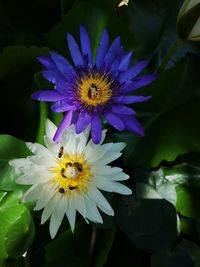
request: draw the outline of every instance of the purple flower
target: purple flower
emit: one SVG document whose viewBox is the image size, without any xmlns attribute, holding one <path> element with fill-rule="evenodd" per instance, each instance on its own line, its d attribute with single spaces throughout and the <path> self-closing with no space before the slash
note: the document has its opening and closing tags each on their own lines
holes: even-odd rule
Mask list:
<svg viewBox="0 0 200 267">
<path fill-rule="evenodd" d="M 121 45 L 120 37 L 115 38 L 109 48 L 109 36 L 106 28 L 102 34 L 97 51 L 95 60 L 92 59 L 91 45 L 88 34 L 85 28 L 81 25 L 80 30 L 80 36 L 81 50 L 71 34 L 67 33 L 67 41 L 72 60 L 74 64 L 71 64 L 63 57 L 54 52 L 50 52 L 50 57 L 41 56 L 37 59 L 45 66 L 46 70 L 42 72 L 43 76 L 49 81 L 54 84 L 54 89 L 40 91 L 33 94 L 32 98 L 41 101 L 54 102 L 51 108 L 53 112 L 64 112 L 64 116 L 54 137 L 54 141 L 58 142 L 63 130 L 67 128 L 72 124 L 75 124 L 76 133 L 80 133 L 84 131 L 89 124 L 91 124 L 91 133 L 93 142 L 96 144 L 100 143 L 102 132 L 102 118 L 104 117 L 109 124 L 119 131 L 128 130 L 142 136 L 145 132 L 136 118 L 136 112 L 131 108 L 125 105 L 145 101 L 151 97 L 147 96 L 138 96 L 130 95 L 129 93 L 154 81 L 156 78 L 156 74 L 148 74 L 138 77 L 141 71 L 148 65 L 148 61 L 141 61 L 130 67 L 132 52 L 126 53 Z"/>
</svg>

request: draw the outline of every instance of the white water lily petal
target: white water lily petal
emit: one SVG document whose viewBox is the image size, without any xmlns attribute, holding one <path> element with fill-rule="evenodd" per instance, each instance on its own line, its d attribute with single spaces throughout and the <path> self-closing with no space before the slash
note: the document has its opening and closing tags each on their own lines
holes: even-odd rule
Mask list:
<svg viewBox="0 0 200 267">
<path fill-rule="evenodd" d="M 86 213 L 86 217 L 90 220 L 96 223 L 103 223 L 103 220 L 97 208 L 95 203 L 94 203 L 92 199 L 86 198 L 85 199 Z"/>
<path fill-rule="evenodd" d="M 123 194 L 123 195 L 127 195 L 132 194 L 132 192 L 129 188 L 124 185 L 120 183 L 118 183 L 114 181 L 110 181 L 100 177 L 98 178 L 100 179 L 96 179 L 95 184 L 99 189 L 109 192 L 113 192 Z"/>
<path fill-rule="evenodd" d="M 74 232 L 75 225 L 76 215 L 76 211 L 73 205 L 72 200 L 69 200 L 68 205 L 68 207 L 66 211 L 66 215 L 68 219 L 72 232 Z"/>
<path fill-rule="evenodd" d="M 80 196 L 75 197 L 73 201 L 74 205 L 74 207 L 85 219 L 86 215 L 86 209 L 84 197 L 82 195 L 78 195 Z"/>
<path fill-rule="evenodd" d="M 99 208 L 104 212 L 109 215 L 114 215 L 114 212 L 112 208 L 106 199 L 103 195 L 97 188 L 93 187 L 90 188 L 89 196 L 93 199 L 94 199 L 94 200 Z"/>
<path fill-rule="evenodd" d="M 51 139 L 47 136 L 45 136 L 44 139 L 46 147 L 54 154 L 52 155 L 58 155 L 59 150 L 60 146 L 57 144 Z"/>
<path fill-rule="evenodd" d="M 43 224 L 48 220 L 55 208 L 58 204 L 59 198 L 55 196 L 51 198 L 45 207 L 42 213 L 41 222 L 41 224 Z"/>
<path fill-rule="evenodd" d="M 51 238 L 54 238 L 60 226 L 66 211 L 65 199 L 63 198 L 61 198 L 58 202 L 58 203 L 53 212 L 50 219 L 50 232 Z"/>
<path fill-rule="evenodd" d="M 57 128 L 53 122 L 48 119 L 47 119 L 45 124 L 46 136 L 51 139 L 53 139 L 54 136 L 57 129 Z"/>
<path fill-rule="evenodd" d="M 55 194 L 55 191 L 48 185 L 44 185 L 40 195 L 40 197 L 37 202 L 35 207 L 34 210 L 40 210 L 45 207 L 50 200 Z"/>
<path fill-rule="evenodd" d="M 36 184 L 32 186 L 26 191 L 26 192 L 23 197 L 23 201 L 25 202 L 29 201 L 33 201 L 37 199 L 40 195 L 41 189 L 43 185 L 41 184 Z"/>
</svg>

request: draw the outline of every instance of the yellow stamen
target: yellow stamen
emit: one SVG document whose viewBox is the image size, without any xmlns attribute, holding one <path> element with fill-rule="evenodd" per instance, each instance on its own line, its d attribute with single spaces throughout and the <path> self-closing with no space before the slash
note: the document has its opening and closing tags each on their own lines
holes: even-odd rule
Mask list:
<svg viewBox="0 0 200 267">
<path fill-rule="evenodd" d="M 87 191 L 88 184 L 92 177 L 93 176 L 90 170 L 90 167 L 83 154 L 69 154 L 65 153 L 67 154 L 63 154 L 62 159 L 58 158 L 58 166 L 55 168 L 51 168 L 50 171 L 54 174 L 49 183 L 54 185 L 57 192 L 68 197 L 76 193 L 81 193 L 79 192 Z"/>
<path fill-rule="evenodd" d="M 87 75 L 80 79 L 78 83 L 78 89 L 77 93 L 79 100 L 83 102 L 84 104 L 88 106 L 97 107 L 98 105 L 102 105 L 107 103 L 111 97 L 112 95 L 111 85 L 112 81 L 105 74 L 93 73 L 94 74 Z"/>
</svg>

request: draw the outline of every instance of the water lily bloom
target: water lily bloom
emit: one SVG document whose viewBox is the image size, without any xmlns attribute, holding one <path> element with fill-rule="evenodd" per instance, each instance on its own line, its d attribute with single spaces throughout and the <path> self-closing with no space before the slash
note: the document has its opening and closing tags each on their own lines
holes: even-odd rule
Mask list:
<svg viewBox="0 0 200 267">
<path fill-rule="evenodd" d="M 76 214 L 76 210 L 83 216 L 86 221 L 90 220 L 96 223 L 102 223 L 103 221 L 99 210 L 109 215 L 114 215 L 114 211 L 100 190 L 111 192 L 115 192 L 126 195 L 132 193 L 130 189 L 119 182 L 130 178 L 120 168 L 107 165 L 119 157 L 124 146 L 124 143 L 110 143 L 102 144 L 105 138 L 105 129 L 102 133 L 102 137 L 99 145 L 95 145 L 91 140 L 88 141 L 90 130 L 88 126 L 81 134 L 76 134 L 74 125 L 72 125 L 66 130 L 62 131 L 60 142 L 56 143 L 52 140 L 57 128 L 51 121 L 47 120 L 46 127 L 45 146 L 35 143 L 28 143 L 26 144 L 33 154 L 29 157 L 10 161 L 10 165 L 16 168 L 21 174 L 17 181 L 17 183 L 31 186 L 24 195 L 23 201 L 36 201 L 35 211 L 43 209 L 41 221 L 43 225 L 50 217 L 50 236 L 54 238 L 65 215 L 66 215 L 72 230 L 74 232 Z"/>
<path fill-rule="evenodd" d="M 32 97 L 37 100 L 42 101 L 54 102 L 51 108 L 53 112 L 64 112 L 64 116 L 54 137 L 54 141 L 58 142 L 60 137 L 61 132 L 72 124 L 75 124 L 75 129 L 77 134 L 82 132 L 91 123 L 91 133 L 93 142 L 96 144 L 100 143 L 102 132 L 102 117 L 118 131 L 126 130 L 134 132 L 141 136 L 144 134 L 143 129 L 136 118 L 136 112 L 131 108 L 125 105 L 149 100 L 150 96 L 140 96 L 130 95 L 131 92 L 148 84 L 155 80 L 156 74 L 148 74 L 138 77 L 141 71 L 148 65 L 148 61 L 141 61 L 129 68 L 132 56 L 132 52 L 126 53 L 122 47 L 119 37 L 115 38 L 109 48 L 109 36 L 106 28 L 102 33 L 94 62 L 92 55 L 91 46 L 88 34 L 85 28 L 81 25 L 80 30 L 80 36 L 81 50 L 71 34 L 67 33 L 67 40 L 70 53 L 74 64 L 71 64 L 63 57 L 54 52 L 50 52 L 50 57 L 41 56 L 37 59 L 47 68 L 42 73 L 47 80 L 54 84 L 54 89 L 40 91 L 33 94 Z"/>
</svg>

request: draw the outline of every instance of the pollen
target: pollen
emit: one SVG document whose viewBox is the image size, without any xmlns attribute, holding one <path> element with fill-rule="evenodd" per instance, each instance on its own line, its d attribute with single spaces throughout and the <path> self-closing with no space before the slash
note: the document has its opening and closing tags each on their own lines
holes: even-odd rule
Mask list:
<svg viewBox="0 0 200 267">
<path fill-rule="evenodd" d="M 50 171 L 53 173 L 53 177 L 50 179 L 49 183 L 53 185 L 55 189 L 55 191 L 62 195 L 69 197 L 73 194 L 84 192 L 88 191 L 87 190 L 88 185 L 91 180 L 93 176 L 91 172 L 90 167 L 83 154 L 72 154 L 64 153 L 60 159 L 59 155 L 56 160 L 58 164 L 57 167 L 51 168 L 50 167 Z"/>
<path fill-rule="evenodd" d="M 91 73 L 85 75 L 79 79 L 78 84 L 77 96 L 80 101 L 87 106 L 96 107 L 100 105 L 104 105 L 109 101 L 112 96 L 112 88 L 111 90 L 112 85 L 112 81 L 106 74 L 96 73 Z"/>
</svg>

